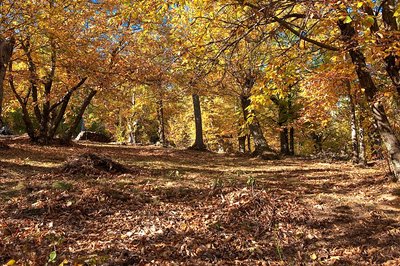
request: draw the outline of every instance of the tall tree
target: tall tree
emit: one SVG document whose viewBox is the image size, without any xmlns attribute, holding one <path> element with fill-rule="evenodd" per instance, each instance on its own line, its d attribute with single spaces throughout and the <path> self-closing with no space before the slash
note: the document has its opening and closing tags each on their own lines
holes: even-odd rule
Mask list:
<svg viewBox="0 0 400 266">
<path fill-rule="evenodd" d="M 0 36 L 0 127 L 4 126 L 3 125 L 2 114 L 3 107 L 4 89 L 4 82 L 8 65 L 11 59 L 15 43 L 15 40 L 14 35 L 7 39 Z"/>
</svg>

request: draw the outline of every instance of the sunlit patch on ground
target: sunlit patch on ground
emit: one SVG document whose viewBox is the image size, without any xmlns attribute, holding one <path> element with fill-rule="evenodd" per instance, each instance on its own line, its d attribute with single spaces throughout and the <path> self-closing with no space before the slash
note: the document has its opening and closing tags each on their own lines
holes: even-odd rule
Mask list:
<svg viewBox="0 0 400 266">
<path fill-rule="evenodd" d="M 290 159 L 270 161 L 183 150 L 94 144 L 67 148 L 33 146 L 21 143 L 12 143 L 10 150 L 0 152 L 0 255 L 0 265 L 14 259 L 18 265 L 44 265 L 56 251 L 56 266 L 65 261 L 90 265 L 165 265 L 182 263 L 188 265 L 292 265 L 303 264 L 344 265 L 398 264 L 400 255 L 400 190 L 385 178 L 384 163 L 371 168 L 360 168 L 347 163 L 326 163 L 312 160 Z M 59 172 L 60 166 L 72 156 L 89 152 L 97 153 L 108 157 L 130 169 L 129 173 L 83 175 Z"/>
</svg>

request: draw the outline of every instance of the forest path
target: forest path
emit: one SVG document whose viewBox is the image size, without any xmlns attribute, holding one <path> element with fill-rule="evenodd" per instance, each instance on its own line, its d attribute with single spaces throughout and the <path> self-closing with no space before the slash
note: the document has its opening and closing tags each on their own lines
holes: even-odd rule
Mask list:
<svg viewBox="0 0 400 266">
<path fill-rule="evenodd" d="M 400 188 L 385 178 L 385 165 L 381 162 L 370 168 L 361 168 L 347 163 L 297 159 L 270 161 L 211 153 L 149 147 L 84 144 L 73 147 L 48 147 L 34 146 L 21 142 L 10 142 L 11 150 L 0 151 L 0 239 L 0 265 L 13 258 L 21 265 L 30 263 L 41 265 L 47 262 L 51 251 L 56 250 L 58 264 L 64 260 L 91 265 L 165 265 L 169 263 L 182 263 L 186 265 L 283 265 L 304 263 L 330 265 L 375 264 L 396 265 L 400 264 Z M 88 172 L 73 175 L 61 172 L 59 168 L 69 157 L 88 152 L 107 156 L 131 169 L 127 174 L 96 174 Z"/>
</svg>

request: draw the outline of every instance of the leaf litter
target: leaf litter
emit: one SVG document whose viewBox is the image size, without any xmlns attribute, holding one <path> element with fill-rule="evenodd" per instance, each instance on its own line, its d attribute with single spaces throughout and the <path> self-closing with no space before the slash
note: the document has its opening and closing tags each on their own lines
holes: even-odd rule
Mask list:
<svg viewBox="0 0 400 266">
<path fill-rule="evenodd" d="M 62 265 L 303 265 L 398 265 L 400 261 L 399 191 L 396 185 L 387 181 L 379 163 L 375 168 L 358 168 L 346 163 L 327 164 L 314 160 L 291 159 L 273 162 L 213 154 L 150 147 L 80 146 L 67 149 L 56 147 L 38 147 L 23 143 L 10 143 L 11 150 L 1 152 L 0 172 L 0 238 L 0 265 L 14 260 L 17 265 L 42 265 L 47 264 Z M 85 157 L 70 157 L 74 154 L 100 154 L 102 158 L 122 166 L 125 171 L 108 171 L 111 167 L 99 168 Z M 20 158 L 35 158 L 38 163 L 30 161 L 24 165 L 17 164 Z M 75 160 L 80 161 L 77 168 L 64 167 Z"/>
</svg>

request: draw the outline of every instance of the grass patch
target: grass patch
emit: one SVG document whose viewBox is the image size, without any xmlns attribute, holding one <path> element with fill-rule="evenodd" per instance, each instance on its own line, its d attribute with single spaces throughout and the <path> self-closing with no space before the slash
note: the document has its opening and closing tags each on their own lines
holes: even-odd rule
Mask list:
<svg viewBox="0 0 400 266">
<path fill-rule="evenodd" d="M 70 183 L 62 181 L 56 181 L 52 183 L 52 188 L 55 189 L 64 191 L 68 191 L 73 189 L 73 185 Z"/>
</svg>

